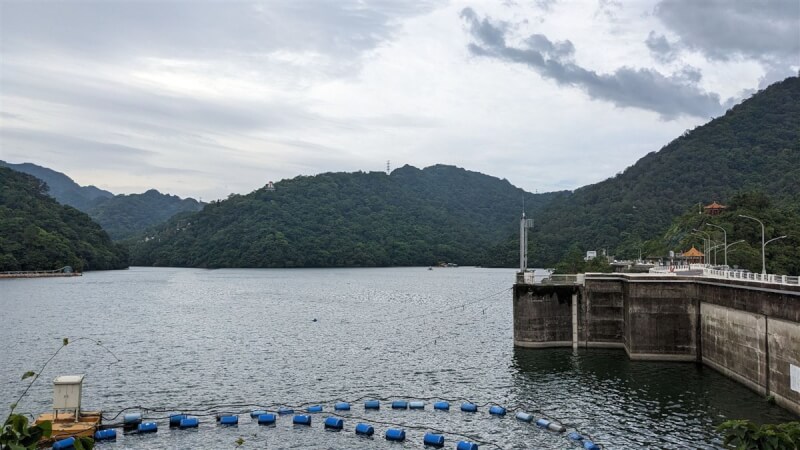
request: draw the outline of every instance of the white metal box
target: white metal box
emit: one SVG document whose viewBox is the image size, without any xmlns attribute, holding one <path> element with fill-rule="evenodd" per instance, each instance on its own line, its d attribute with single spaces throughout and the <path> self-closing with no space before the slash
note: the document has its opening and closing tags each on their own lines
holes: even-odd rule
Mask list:
<svg viewBox="0 0 800 450">
<path fill-rule="evenodd" d="M 56 412 L 60 410 L 74 410 L 77 419 L 81 405 L 82 383 L 85 375 L 70 375 L 66 376 L 59 376 L 54 379 L 54 397 L 53 408 Z"/>
</svg>

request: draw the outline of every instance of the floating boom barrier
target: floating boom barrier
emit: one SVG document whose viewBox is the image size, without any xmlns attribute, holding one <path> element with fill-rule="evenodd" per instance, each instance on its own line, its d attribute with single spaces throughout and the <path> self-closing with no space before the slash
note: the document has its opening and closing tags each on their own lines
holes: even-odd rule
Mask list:
<svg viewBox="0 0 800 450">
<path fill-rule="evenodd" d="M 291 422 L 294 426 L 311 427 L 313 415 L 325 412 L 326 408 L 321 402 L 298 408 L 303 409 L 304 414 L 295 414 L 295 407 L 283 406 L 261 407 L 236 413 L 218 413 L 209 411 L 232 407 L 228 404 L 210 408 L 199 414 L 173 413 L 163 417 L 146 417 L 144 412 L 166 412 L 162 410 L 139 408 L 126 408 L 109 420 L 114 420 L 122 416 L 122 422 L 105 425 L 94 433 L 95 441 L 117 441 L 118 435 L 114 428 L 122 427 L 126 434 L 146 434 L 159 433 L 158 420 L 166 420 L 170 429 L 184 430 L 199 428 L 201 421 L 199 416 L 216 416 L 218 426 L 238 426 L 241 417 L 249 414 L 251 421 L 261 426 L 274 426 L 281 416 L 291 416 Z M 516 420 L 555 434 L 564 434 L 566 445 L 587 450 L 602 450 L 601 446 L 593 441 L 589 436 L 573 430 L 566 434 L 567 429 L 562 423 L 543 417 L 536 418 L 530 413 L 520 408 L 506 407 L 495 404 L 481 405 L 464 400 L 459 407 L 464 414 L 476 414 L 488 406 L 487 413 L 498 420 L 505 420 L 506 412 L 511 412 Z M 357 435 L 370 437 L 376 434 L 376 425 L 388 425 L 381 435 L 388 441 L 407 442 L 406 428 L 420 430 L 426 427 L 387 423 L 349 415 L 353 404 L 358 402 L 337 401 L 322 421 L 324 430 L 338 432 L 346 431 L 346 421 L 355 420 L 355 427 L 349 430 Z M 477 450 L 481 447 L 502 448 L 498 445 L 472 436 L 427 428 L 419 444 L 425 447 L 444 448 L 450 441 L 456 450 Z M 395 400 L 390 403 L 392 410 L 406 410 L 408 414 L 426 412 L 426 400 Z M 432 413 L 449 413 L 451 402 L 446 400 L 432 401 Z M 52 449 L 65 450 L 74 449 L 74 437 L 53 442 Z M 369 399 L 362 402 L 365 413 L 381 409 L 381 400 Z M 133 409 L 142 411 L 128 412 Z"/>
</svg>

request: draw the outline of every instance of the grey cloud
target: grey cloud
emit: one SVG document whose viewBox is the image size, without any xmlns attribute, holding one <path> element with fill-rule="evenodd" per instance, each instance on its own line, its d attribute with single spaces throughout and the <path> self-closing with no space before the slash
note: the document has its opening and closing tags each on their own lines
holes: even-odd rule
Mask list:
<svg viewBox="0 0 800 450">
<path fill-rule="evenodd" d="M 652 30 L 645 41 L 646 45 L 650 51 L 652 56 L 661 62 L 668 63 L 674 61 L 677 56 L 677 50 L 668 41 L 664 35 L 658 35 Z"/>
<path fill-rule="evenodd" d="M 480 19 L 472 9 L 466 7 L 460 15 L 467 23 L 473 37 L 477 42 L 469 44 L 468 49 L 475 55 L 493 58 L 503 61 L 524 64 L 538 72 L 542 76 L 553 80 L 560 84 L 583 88 L 593 98 L 609 101 L 620 107 L 634 107 L 658 112 L 663 119 L 673 119 L 682 115 L 702 117 L 714 116 L 724 111 L 717 94 L 704 92 L 694 85 L 700 72 L 689 70 L 668 77 L 654 70 L 622 67 L 610 74 L 600 74 L 582 67 L 568 60 L 574 49 L 569 41 L 554 43 L 542 35 L 534 35 L 524 41 L 524 47 L 507 46 L 505 36 L 508 28 L 505 24 L 495 25 L 487 18 Z"/>
<path fill-rule="evenodd" d="M 664 25 L 679 36 L 681 43 L 687 47 L 701 51 L 710 59 L 725 60 L 735 57 L 745 57 L 760 60 L 781 60 L 787 64 L 800 64 L 800 0 L 754 0 L 740 1 L 718 0 L 662 0 L 655 7 L 654 13 Z"/>
<path fill-rule="evenodd" d="M 123 169 L 132 173 L 163 173 L 202 174 L 203 172 L 183 168 L 165 167 L 149 163 L 146 159 L 159 155 L 156 151 L 129 146 L 76 137 L 48 131 L 6 127 L 1 127 L 0 132 L 0 142 L 9 156 L 27 160 L 26 155 L 18 153 L 15 149 L 18 145 L 26 149 L 36 149 L 40 152 L 67 159 L 77 159 L 83 162 L 91 162 L 92 168 Z"/>
<path fill-rule="evenodd" d="M 17 66 L 6 66 L 3 70 L 3 96 L 18 97 L 71 106 L 92 112 L 106 119 L 113 117 L 126 120 L 130 124 L 151 123 L 157 125 L 168 122 L 174 126 L 181 126 L 242 132 L 250 130 L 292 126 L 301 123 L 314 121 L 319 118 L 308 112 L 300 105 L 277 101 L 269 102 L 247 101 L 231 102 L 226 99 L 210 100 L 155 91 L 126 84 L 105 78 L 96 78 L 86 74 L 75 76 L 63 72 Z"/>
<path fill-rule="evenodd" d="M 300 51 L 309 50 L 343 58 L 351 58 L 391 37 L 402 18 L 428 12 L 440 2 L 432 0 L 421 0 L 410 2 L 352 1 L 311 2 L 286 0 L 265 2 L 171 1 L 162 2 L 140 1 L 54 2 L 50 1 L 4 2 L 0 23 L 0 48 L 4 54 L 29 52 L 45 49 L 108 59 L 125 59 L 141 55 L 161 57 L 213 59 L 237 57 L 244 58 L 277 50 Z"/>
</svg>

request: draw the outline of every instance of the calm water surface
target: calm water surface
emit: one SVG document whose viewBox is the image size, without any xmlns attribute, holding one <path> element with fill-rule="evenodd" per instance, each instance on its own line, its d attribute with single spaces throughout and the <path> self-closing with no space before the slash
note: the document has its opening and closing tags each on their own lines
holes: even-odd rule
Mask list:
<svg viewBox="0 0 800 450">
<path fill-rule="evenodd" d="M 588 435 L 606 448 L 720 448 L 721 442 L 713 427 L 728 418 L 747 418 L 761 422 L 794 420 L 790 414 L 761 400 L 755 393 L 711 370 L 691 363 L 631 362 L 621 350 L 531 350 L 512 347 L 511 270 L 456 268 L 218 270 L 132 268 L 62 279 L 0 280 L 0 309 L 2 316 L 0 359 L 0 401 L 7 406 L 23 391 L 22 372 L 38 369 L 65 337 L 99 339 L 120 361 L 91 341 L 74 341 L 56 357 L 20 406 L 21 412 L 45 412 L 52 404 L 52 378 L 60 374 L 85 373 L 83 407 L 102 409 L 108 423 L 121 409 L 139 406 L 155 410 L 145 415 L 162 419 L 170 411 L 244 412 L 259 404 L 274 410 L 279 404 L 299 407 L 321 403 L 327 412 L 315 415 L 312 427 L 292 427 L 290 417 L 280 418 L 276 427 L 258 427 L 245 414 L 236 428 L 217 427 L 212 416 L 201 416 L 201 428 L 191 431 L 170 430 L 161 419 L 157 435 L 124 435 L 98 449 L 194 448 L 235 448 L 239 436 L 246 441 L 241 448 L 420 448 L 425 430 L 445 432 L 450 448 L 458 437 L 484 442 L 481 448 L 581 448 L 564 437 L 515 420 L 512 413 L 504 418 L 490 417 L 485 406 L 476 414 L 458 412 L 460 401 L 469 400 L 482 405 L 495 403 L 560 421 L 569 429 Z M 365 398 L 451 400 L 451 412 L 433 411 L 429 400 L 424 411 L 367 411 L 358 403 L 345 416 L 345 432 L 325 432 L 321 424 L 337 399 L 356 402 Z M 381 435 L 389 425 L 406 428 L 408 439 L 405 444 L 390 444 Z M 373 423 L 377 435 L 372 441 L 356 437 L 352 431 L 358 420 Z"/>
</svg>

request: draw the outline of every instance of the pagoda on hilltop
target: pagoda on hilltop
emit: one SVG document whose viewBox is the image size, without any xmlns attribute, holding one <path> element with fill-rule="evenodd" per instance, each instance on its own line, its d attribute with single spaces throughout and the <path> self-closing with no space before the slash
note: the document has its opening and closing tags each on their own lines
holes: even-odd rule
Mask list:
<svg viewBox="0 0 800 450">
<path fill-rule="evenodd" d="M 714 216 L 720 215 L 727 207 L 714 201 L 710 204 L 704 207 L 705 212 L 707 215 Z"/>
</svg>

